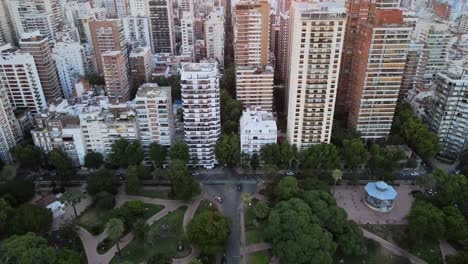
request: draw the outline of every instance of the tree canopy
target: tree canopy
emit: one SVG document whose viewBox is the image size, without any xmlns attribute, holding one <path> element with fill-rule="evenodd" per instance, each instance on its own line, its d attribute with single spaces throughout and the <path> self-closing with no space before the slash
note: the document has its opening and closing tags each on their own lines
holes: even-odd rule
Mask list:
<svg viewBox="0 0 468 264">
<path fill-rule="evenodd" d="M 151 144 L 149 148 L 149 153 L 148 153 L 150 158 L 154 163 L 156 167 L 162 168 L 165 162 L 167 154 L 167 148 L 157 143 L 151 143 Z"/>
<path fill-rule="evenodd" d="M 39 169 L 42 163 L 42 160 L 44 156 L 44 152 L 39 147 L 32 145 L 16 145 L 12 150 L 12 154 L 14 158 L 20 165 L 23 168 L 34 170 L 35 170 Z"/>
<path fill-rule="evenodd" d="M 177 160 L 173 160 L 169 168 L 168 174 L 171 180 L 175 197 L 179 199 L 185 200 L 189 200 L 193 197 L 201 193 L 201 189 L 200 186 L 193 176 L 190 173 L 187 168 L 187 165 L 183 161 Z"/>
<path fill-rule="evenodd" d="M 223 215 L 219 212 L 215 211 L 206 211 L 199 214 L 194 217 L 187 227 L 187 235 L 189 240 L 204 253 L 211 254 L 217 254 L 223 251 L 230 231 L 230 223 L 228 218 Z"/>
<path fill-rule="evenodd" d="M 243 107 L 241 102 L 231 97 L 228 91 L 222 88 L 220 98 L 221 118 L 222 132 L 226 134 L 237 133 L 239 130 L 239 121 L 242 114 Z"/>
<path fill-rule="evenodd" d="M 280 200 L 286 200 L 295 197 L 299 194 L 300 189 L 298 186 L 298 182 L 296 178 L 292 176 L 287 176 L 282 179 L 279 182 L 276 186 L 274 190 L 274 194 L 277 199 Z"/>
<path fill-rule="evenodd" d="M 56 170 L 57 171 L 57 175 L 60 177 L 61 181 L 66 181 L 71 178 L 70 177 L 74 175 L 75 171 L 75 168 L 72 161 L 62 149 L 56 148 L 49 153 L 49 164 L 53 166 Z"/>
<path fill-rule="evenodd" d="M 184 162 L 186 164 L 189 162 L 190 158 L 188 145 L 185 142 L 181 141 L 176 141 L 171 147 L 169 153 L 170 159 L 173 160 L 180 160 Z"/>
<path fill-rule="evenodd" d="M 1 258 L 5 263 L 38 264 L 47 264 L 56 263 L 57 257 L 55 250 L 47 245 L 47 242 L 44 238 L 37 236 L 33 233 L 28 233 L 21 236 L 15 235 L 7 239 L 2 246 L 1 251 Z"/>
<path fill-rule="evenodd" d="M 100 168 L 104 161 L 103 155 L 100 153 L 91 151 L 86 154 L 84 160 L 85 158 L 85 162 L 84 166 L 90 169 L 98 169 Z"/>
<path fill-rule="evenodd" d="M 112 146 L 111 152 L 109 155 L 109 160 L 112 165 L 116 167 L 125 168 L 131 165 L 139 165 L 143 161 L 144 155 L 141 146 L 140 142 L 136 140 L 130 141 L 126 139 L 121 138 L 114 142 Z"/>
<path fill-rule="evenodd" d="M 236 134 L 223 134 L 216 144 L 214 149 L 215 155 L 217 160 L 220 164 L 230 166 L 234 166 L 238 164 L 240 160 L 240 147 L 239 136 Z"/>
<path fill-rule="evenodd" d="M 118 180 L 116 176 L 106 169 L 101 169 L 97 171 L 90 174 L 87 179 L 87 190 L 91 195 L 95 195 L 100 192 L 104 191 L 115 195 L 118 190 Z"/>
<path fill-rule="evenodd" d="M 343 159 L 349 168 L 354 171 L 358 169 L 360 165 L 364 164 L 367 160 L 368 156 L 368 153 L 361 139 L 355 138 L 357 139 L 348 140 L 344 140 L 343 143 L 343 147 L 341 150 L 341 155 Z"/>
<path fill-rule="evenodd" d="M 407 218 L 408 218 L 408 225 L 409 237 L 414 241 L 419 240 L 423 238 L 438 239 L 443 237 L 445 233 L 445 229 L 444 214 L 441 210 L 430 203 L 425 201 L 420 200 L 416 200 L 411 209 L 410 213 Z"/>
<path fill-rule="evenodd" d="M 301 152 L 301 163 L 305 169 L 322 169 L 329 170 L 337 168 L 340 166 L 340 157 L 338 149 L 332 144 L 318 144 L 307 149 Z"/>
</svg>

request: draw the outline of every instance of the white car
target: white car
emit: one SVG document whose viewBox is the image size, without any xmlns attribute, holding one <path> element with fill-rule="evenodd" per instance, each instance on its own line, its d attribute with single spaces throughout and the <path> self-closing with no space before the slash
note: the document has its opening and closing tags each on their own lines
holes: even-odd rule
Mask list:
<svg viewBox="0 0 468 264">
<path fill-rule="evenodd" d="M 192 176 L 198 176 L 201 174 L 198 172 L 194 172 L 193 171 Z"/>
<path fill-rule="evenodd" d="M 286 175 L 289 176 L 293 176 L 296 174 L 292 171 L 287 171 Z"/>
<path fill-rule="evenodd" d="M 410 175 L 413 176 L 419 176 L 419 173 L 417 172 L 411 172 Z"/>
<path fill-rule="evenodd" d="M 215 199 L 216 200 L 220 203 L 223 203 L 223 199 L 219 196 L 216 196 Z"/>
</svg>

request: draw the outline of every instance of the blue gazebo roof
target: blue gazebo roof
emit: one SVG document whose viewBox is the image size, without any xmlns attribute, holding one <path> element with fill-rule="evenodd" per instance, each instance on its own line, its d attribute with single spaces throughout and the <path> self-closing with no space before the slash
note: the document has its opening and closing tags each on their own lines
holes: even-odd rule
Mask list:
<svg viewBox="0 0 468 264">
<path fill-rule="evenodd" d="M 380 200 L 393 200 L 396 198 L 397 194 L 393 187 L 382 181 L 377 181 L 379 182 L 372 182 L 368 183 L 365 187 L 367 194 Z"/>
</svg>

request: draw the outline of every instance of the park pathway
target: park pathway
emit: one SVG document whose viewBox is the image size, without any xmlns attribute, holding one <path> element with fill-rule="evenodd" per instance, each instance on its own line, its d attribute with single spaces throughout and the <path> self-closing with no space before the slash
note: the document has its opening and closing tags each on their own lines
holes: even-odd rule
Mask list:
<svg viewBox="0 0 468 264">
<path fill-rule="evenodd" d="M 363 232 L 364 237 L 375 241 L 381 245 L 383 247 L 400 256 L 407 258 L 412 262 L 410 263 L 421 264 L 426 264 L 428 263 L 415 256 L 397 246 L 382 238 L 362 228 L 361 229 Z"/>
<path fill-rule="evenodd" d="M 457 250 L 450 245 L 446 240 L 441 240 L 439 241 L 439 245 L 441 252 L 442 257 L 443 259 L 443 263 L 445 264 L 446 262 L 446 257 L 449 256 L 455 255 L 457 254 Z"/>
<path fill-rule="evenodd" d="M 187 206 L 187 210 L 184 215 L 183 223 L 184 231 L 185 231 L 187 225 L 193 217 L 202 200 L 213 200 L 209 195 L 203 194 L 195 197 L 188 203 L 176 200 L 169 200 L 127 195 L 120 191 L 116 198 L 116 207 L 123 205 L 126 201 L 137 200 L 141 200 L 146 203 L 165 206 L 162 210 L 145 221 L 149 225 L 151 225 L 171 212 L 183 206 Z M 85 229 L 81 227 L 78 227 L 78 234 L 83 244 L 87 257 L 88 263 L 99 264 L 108 264 L 117 253 L 117 246 L 115 245 L 104 254 L 98 254 L 97 249 L 98 245 L 108 236 L 105 232 L 97 236 L 93 236 Z M 178 259 L 173 259 L 173 263 L 178 264 L 189 264 L 194 258 L 198 256 L 199 252 L 192 246 L 192 251 L 190 255 L 186 257 Z M 125 248 L 133 239 L 133 234 L 129 233 L 118 242 L 121 249 Z M 212 202 L 219 208 L 220 208 L 219 204 Z"/>
</svg>

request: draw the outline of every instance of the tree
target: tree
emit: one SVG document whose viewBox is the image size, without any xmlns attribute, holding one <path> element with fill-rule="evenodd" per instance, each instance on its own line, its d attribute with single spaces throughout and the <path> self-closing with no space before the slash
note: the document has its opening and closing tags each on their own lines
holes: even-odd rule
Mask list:
<svg viewBox="0 0 468 264">
<path fill-rule="evenodd" d="M 71 176 L 75 173 L 75 168 L 72 161 L 66 154 L 64 151 L 58 148 L 54 148 L 49 154 L 49 158 L 48 161 L 50 165 L 51 165 L 56 169 L 57 173 L 57 174 L 62 182 L 62 183 L 69 180 Z"/>
<path fill-rule="evenodd" d="M 91 151 L 86 154 L 84 159 L 86 163 L 83 165 L 89 169 L 99 169 L 103 163 L 104 161 L 103 155 L 100 153 Z"/>
<path fill-rule="evenodd" d="M 83 192 L 76 190 L 70 190 L 65 192 L 64 192 L 60 198 L 59 197 L 60 202 L 70 204 L 73 208 L 75 216 L 76 219 L 78 216 L 76 209 L 76 205 L 81 202 L 81 200 L 86 198 L 86 196 Z"/>
<path fill-rule="evenodd" d="M 241 102 L 235 99 L 224 89 L 222 89 L 220 95 L 221 120 L 222 130 L 223 134 L 238 133 L 239 129 L 239 121 L 242 114 L 243 107 Z M 226 70 L 224 75 L 226 77 Z"/>
<path fill-rule="evenodd" d="M 281 179 L 277 185 L 274 190 L 275 197 L 279 200 L 287 200 L 294 197 L 298 194 L 300 190 L 298 186 L 298 183 L 296 178 L 292 176 L 287 176 L 282 179 Z"/>
<path fill-rule="evenodd" d="M 173 104 L 176 100 L 180 100 L 181 98 L 180 78 L 180 75 L 172 75 L 167 78 L 163 76 L 159 76 L 153 81 L 155 82 L 160 86 L 171 86 L 171 92 L 172 102 Z"/>
<path fill-rule="evenodd" d="M 460 210 L 453 206 L 449 206 L 442 208 L 442 210 L 445 216 L 445 238 L 452 241 L 459 241 L 468 238 L 468 227 L 466 223 L 465 219 Z"/>
<path fill-rule="evenodd" d="M 46 264 L 55 263 L 57 259 L 56 253 L 53 248 L 48 246 L 47 242 L 44 238 L 37 236 L 33 233 L 29 233 L 19 236 L 15 235 L 7 239 L 2 246 L 1 251 L 1 260 L 5 263 L 38 264 Z"/>
<path fill-rule="evenodd" d="M 230 223 L 227 217 L 216 211 L 206 211 L 195 216 L 187 226 L 187 235 L 189 240 L 204 253 L 211 254 L 217 254 L 223 251 L 226 242 L 230 231 Z"/>
<path fill-rule="evenodd" d="M 184 162 L 186 164 L 188 163 L 190 158 L 189 153 L 188 145 L 182 141 L 176 141 L 171 147 L 169 151 L 169 155 L 172 161 L 173 160 L 180 160 Z"/>
<path fill-rule="evenodd" d="M 260 201 L 256 203 L 254 207 L 254 212 L 257 218 L 261 219 L 265 219 L 268 215 L 270 209 L 267 203 L 263 201 Z"/>
<path fill-rule="evenodd" d="M 244 152 L 241 153 L 241 159 L 240 157 L 241 162 L 241 166 L 243 170 L 244 175 L 247 174 L 248 171 L 250 166 L 250 155 Z"/>
<path fill-rule="evenodd" d="M 455 255 L 451 256 L 447 256 L 446 259 L 446 263 L 449 264 L 468 264 L 468 253 L 466 252 L 460 252 L 460 251 Z"/>
<path fill-rule="evenodd" d="M 432 174 L 425 174 L 416 178 L 416 184 L 425 190 L 431 190 L 435 189 L 437 182 L 435 178 Z"/>
<path fill-rule="evenodd" d="M 133 223 L 132 227 L 132 231 L 136 239 L 138 239 L 142 242 L 145 238 L 146 234 L 147 233 L 149 229 L 149 225 L 142 219 L 138 219 Z"/>
<path fill-rule="evenodd" d="M 52 224 L 53 219 L 51 211 L 49 209 L 38 206 L 34 204 L 29 204 L 27 203 L 22 205 L 16 210 L 9 227 L 10 233 L 20 235 L 25 234 L 29 232 L 33 232 L 38 234 L 42 234 L 47 231 L 49 231 Z"/>
<path fill-rule="evenodd" d="M 409 236 L 413 242 L 424 238 L 437 239 L 441 238 L 445 235 L 445 230 L 444 213 L 439 209 L 430 203 L 426 202 L 427 201 L 416 200 L 412 207 L 409 215 L 408 216 L 408 228 Z"/>
<path fill-rule="evenodd" d="M 278 174 L 278 167 L 276 165 L 272 164 L 266 164 L 262 166 L 264 167 L 263 168 L 264 176 L 268 178 L 269 179 L 274 179 Z"/>
<path fill-rule="evenodd" d="M 315 218 L 310 207 L 300 199 L 296 198 L 278 203 L 270 212 L 268 219 L 268 224 L 265 231 L 266 238 L 272 245 L 273 254 L 281 258 L 282 263 L 289 264 L 316 263 L 331 264 L 334 253 L 336 249 L 336 245 L 333 241 L 331 234 L 321 227 L 316 217 Z"/>
<path fill-rule="evenodd" d="M 214 150 L 217 161 L 222 165 L 230 166 L 234 166 L 238 164 L 240 160 L 240 145 L 239 138 L 237 134 L 231 134 L 227 135 L 225 134 L 221 136 L 221 138 L 216 144 Z"/>
<path fill-rule="evenodd" d="M 260 151 L 260 155 L 261 159 L 264 163 L 265 164 L 272 164 L 277 166 L 281 165 L 281 153 L 280 146 L 277 144 L 265 144 L 267 145 L 263 145 Z"/>
<path fill-rule="evenodd" d="M 248 193 L 242 193 L 242 196 L 241 196 L 243 204 L 245 205 L 243 206 L 249 206 L 249 203 L 250 205 L 252 199 L 251 198 L 250 194 Z"/>
<path fill-rule="evenodd" d="M 10 181 L 15 179 L 16 177 L 16 167 L 15 167 L 11 165 L 9 166 L 4 166 L 1 170 L 1 176 L 2 180 L 6 181 Z"/>
<path fill-rule="evenodd" d="M 460 156 L 460 160 L 461 174 L 462 174 L 468 177 L 468 149 L 465 149 Z"/>
<path fill-rule="evenodd" d="M 141 146 L 140 142 L 136 140 L 129 141 L 126 139 L 122 138 L 115 141 L 112 146 L 111 152 L 109 155 L 109 160 L 112 165 L 116 167 L 125 168 L 132 165 L 139 165 L 143 161 L 144 155 Z"/>
<path fill-rule="evenodd" d="M 17 162 L 19 162 L 21 167 L 24 168 L 32 170 L 36 170 L 40 168 L 44 154 L 44 152 L 39 147 L 32 145 L 16 145 L 12 150 L 12 154 L 14 158 Z"/>
<path fill-rule="evenodd" d="M 58 250 L 57 257 L 57 264 L 80 264 L 81 262 L 81 257 L 76 251 L 69 249 L 66 248 L 59 251 Z"/>
<path fill-rule="evenodd" d="M 109 171 L 105 169 L 101 169 L 89 175 L 87 179 L 87 192 L 91 194 L 91 195 L 95 195 L 100 192 L 104 191 L 113 194 L 117 194 L 118 188 L 118 178 Z"/>
<path fill-rule="evenodd" d="M 4 198 L 0 198 L 0 236 L 1 236 L 6 233 L 7 229 L 8 226 L 15 213 L 15 211 L 11 206 Z"/>
<path fill-rule="evenodd" d="M 256 170 L 259 168 L 260 164 L 259 157 L 257 153 L 253 153 L 250 160 L 250 166 L 254 173 L 255 175 Z"/>
<path fill-rule="evenodd" d="M 125 230 L 124 225 L 124 224 L 121 219 L 115 218 L 111 218 L 106 224 L 106 233 L 110 240 L 114 241 L 116 244 L 119 255 L 121 254 L 120 246 L 119 245 L 119 241 Z"/>
<path fill-rule="evenodd" d="M 342 171 L 338 169 L 336 169 L 332 171 L 332 177 L 334 180 L 333 190 L 332 194 L 334 194 L 335 188 L 338 181 L 342 179 Z"/>
<path fill-rule="evenodd" d="M 17 204 L 21 204 L 31 200 L 34 196 L 35 192 L 35 185 L 33 181 L 29 180 L 21 180 L 17 180 L 9 181 L 1 185 L 0 186 L 0 196 L 4 196 L 11 195 L 14 199 Z M 15 204 L 9 203 L 13 206 Z"/>
<path fill-rule="evenodd" d="M 126 177 L 126 193 L 129 194 L 137 194 L 139 191 L 141 187 L 140 178 L 139 180 L 141 171 L 144 171 L 144 167 L 141 165 L 133 165 L 128 167 Z"/>
<path fill-rule="evenodd" d="M 167 154 L 167 148 L 157 143 L 151 143 L 151 144 L 149 148 L 149 152 L 148 154 L 150 158 L 154 163 L 156 167 L 162 168 L 165 162 Z"/>
<path fill-rule="evenodd" d="M 359 227 L 354 221 L 349 221 L 345 227 L 343 233 L 338 236 L 337 242 L 340 250 L 346 255 L 361 255 L 365 254 L 367 250 L 365 240 L 363 235 L 363 231 Z"/>
<path fill-rule="evenodd" d="M 161 253 L 157 253 L 152 255 L 151 255 L 149 259 L 145 262 L 148 264 L 170 264 L 172 263 L 172 259 L 171 258 L 168 254 Z"/>
<path fill-rule="evenodd" d="M 331 170 L 340 166 L 340 156 L 338 151 L 336 147 L 332 144 L 320 144 L 311 147 L 305 150 L 301 154 L 301 163 L 304 168 L 309 169 Z"/>
<path fill-rule="evenodd" d="M 115 200 L 114 195 L 105 191 L 101 191 L 97 193 L 94 198 L 94 202 L 97 207 L 101 209 L 108 210 L 114 208 L 115 204 Z"/>
<path fill-rule="evenodd" d="M 105 85 L 105 80 L 103 76 L 100 76 L 96 74 L 86 74 L 84 78 L 92 85 Z"/>
<path fill-rule="evenodd" d="M 360 139 L 354 139 L 350 140 L 345 140 L 343 143 L 343 147 L 341 151 L 341 154 L 344 160 L 348 166 L 351 170 L 356 171 L 359 167 L 361 165 L 367 160 L 368 154 L 363 143 Z"/>
<path fill-rule="evenodd" d="M 201 193 L 200 185 L 198 183 L 191 175 L 187 168 L 186 163 L 180 160 L 174 160 L 171 162 L 167 175 L 168 173 L 171 183 L 172 191 L 176 198 L 184 200 L 189 200 L 193 197 Z"/>
<path fill-rule="evenodd" d="M 468 202 L 468 179 L 463 175 L 450 175 L 446 172 L 440 169 L 435 169 L 432 174 L 436 181 L 437 190 L 437 194 L 435 197 L 436 203 L 441 206 L 455 205 L 456 204 L 461 206 Z"/>
</svg>

